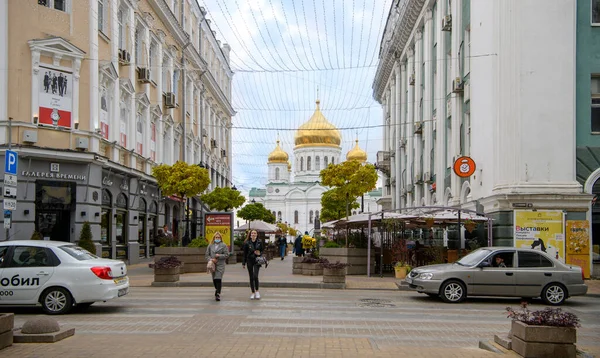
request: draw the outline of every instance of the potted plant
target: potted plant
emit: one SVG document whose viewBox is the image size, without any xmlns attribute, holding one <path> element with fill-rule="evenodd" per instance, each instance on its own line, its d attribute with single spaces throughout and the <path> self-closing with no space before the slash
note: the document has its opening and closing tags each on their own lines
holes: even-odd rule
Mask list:
<svg viewBox="0 0 600 358">
<path fill-rule="evenodd" d="M 403 279 L 407 276 L 411 269 L 411 266 L 402 261 L 397 261 L 395 265 L 394 264 L 395 276 L 398 279 Z"/>
<path fill-rule="evenodd" d="M 85 221 L 83 225 L 78 243 L 78 247 L 79 246 L 84 249 L 95 255 L 96 253 L 96 247 L 92 239 L 92 235 L 90 225 L 88 221 Z"/>
<path fill-rule="evenodd" d="M 511 348 L 519 354 L 525 357 L 537 357 L 541 356 L 564 357 L 576 357 L 576 348 L 574 344 L 576 342 L 577 328 L 581 326 L 579 319 L 575 314 L 563 311 L 559 308 L 546 308 L 542 310 L 533 311 L 529 311 L 526 302 L 522 304 L 522 309 L 517 311 L 507 306 L 508 318 L 512 318 L 511 329 L 509 336 L 511 339 Z"/>
<path fill-rule="evenodd" d="M 180 269 L 182 262 L 178 258 L 174 256 L 160 258 L 158 261 L 149 264 L 149 267 L 154 269 L 154 282 L 175 282 L 179 281 Z"/>
<path fill-rule="evenodd" d="M 473 220 L 467 219 L 463 222 L 463 225 L 468 232 L 470 233 L 475 229 L 477 225 Z"/>
<path fill-rule="evenodd" d="M 160 259 L 164 257 L 176 256 L 182 263 L 186 263 L 183 267 L 185 273 L 196 272 L 206 272 L 206 263 L 205 256 L 206 248 L 209 244 L 202 236 L 195 238 L 185 247 L 179 247 L 176 240 L 174 240 L 169 236 L 164 236 L 161 240 L 161 246 L 155 248 L 155 259 Z"/>
<path fill-rule="evenodd" d="M 327 259 L 323 259 L 319 265 L 323 267 L 323 283 L 328 284 L 338 284 L 345 288 L 346 276 L 346 268 L 352 265 L 348 263 L 342 263 L 338 261 L 334 263 L 329 262 Z"/>
</svg>

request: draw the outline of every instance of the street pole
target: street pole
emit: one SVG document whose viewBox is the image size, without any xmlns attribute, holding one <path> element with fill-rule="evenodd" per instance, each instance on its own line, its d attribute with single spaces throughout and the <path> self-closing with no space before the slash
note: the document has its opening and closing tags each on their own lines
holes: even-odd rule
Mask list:
<svg viewBox="0 0 600 358">
<path fill-rule="evenodd" d="M 12 148 L 12 117 L 9 117 L 8 120 L 8 150 L 11 150 Z M 10 233 L 10 229 L 11 228 L 7 227 L 5 233 L 5 241 L 8 241 L 9 239 Z M 9 220 L 12 220 L 12 213 L 11 211 L 11 216 Z"/>
</svg>

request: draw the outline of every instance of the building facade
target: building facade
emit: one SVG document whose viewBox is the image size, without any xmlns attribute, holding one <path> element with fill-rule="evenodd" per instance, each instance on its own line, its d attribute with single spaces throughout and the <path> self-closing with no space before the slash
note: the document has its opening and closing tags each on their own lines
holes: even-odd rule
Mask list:
<svg viewBox="0 0 600 358">
<path fill-rule="evenodd" d="M 457 206 L 486 213 L 494 219 L 494 245 L 513 245 L 513 215 L 515 208 L 563 210 L 567 220 L 591 220 L 592 187 L 600 175 L 598 157 L 594 155 L 600 145 L 594 123 L 599 122 L 595 88 L 599 73 L 600 39 L 597 24 L 599 4 L 597 0 L 568 1 L 556 0 L 496 0 L 482 1 L 460 0 L 395 0 L 392 4 L 380 48 L 380 62 L 373 85 L 374 98 L 383 105 L 385 145 L 378 155 L 378 164 L 387 171 L 386 208 L 395 209 L 428 205 Z M 463 156 L 472 158 L 476 168 L 472 175 L 463 179 L 454 173 L 453 166 Z"/>
<path fill-rule="evenodd" d="M 0 5 L 0 101 L 0 138 L 2 157 L 10 144 L 19 157 L 16 211 L 12 211 L 12 226 L 9 231 L 9 239 L 29 239 L 36 229 L 44 238 L 73 242 L 77 240 L 83 223 L 87 221 L 91 224 L 93 239 L 101 245 L 104 257 L 128 259 L 130 263 L 150 254 L 157 228 L 166 224 L 176 233 L 182 229 L 178 219 L 185 207 L 179 198 L 162 196 L 151 173 L 153 166 L 164 163 L 170 165 L 179 160 L 205 166 L 210 171 L 211 187 L 231 185 L 231 118 L 234 114 L 231 104 L 232 72 L 229 65 L 229 46 L 216 40 L 205 10 L 191 0 L 33 0 L 13 1 L 1 0 Z M 201 203 L 194 197 L 190 203 L 192 221 L 191 232 L 199 235 Z M 0 240 L 8 239 L 2 230 Z"/>
<path fill-rule="evenodd" d="M 321 195 L 329 189 L 320 184 L 320 171 L 330 164 L 338 164 L 343 160 L 341 146 L 342 139 L 340 131 L 326 119 L 320 109 L 320 101 L 317 99 L 315 111 L 309 120 L 300 126 L 295 135 L 294 157 L 292 166 L 288 153 L 283 150 L 278 139 L 275 149 L 268 156 L 268 182 L 265 188 L 252 188 L 249 194 L 249 199 L 261 203 L 276 216 L 277 221 L 286 222 L 300 232 L 312 232 L 315 227 L 315 221 L 319 220 L 321 208 Z M 365 195 L 360 203 L 366 212 L 377 212 L 380 207 L 375 201 L 382 195 L 376 190 Z M 355 147 L 347 153 L 346 160 L 357 160 L 364 163 L 367 159 L 367 155 L 358 145 L 358 140 Z"/>
</svg>

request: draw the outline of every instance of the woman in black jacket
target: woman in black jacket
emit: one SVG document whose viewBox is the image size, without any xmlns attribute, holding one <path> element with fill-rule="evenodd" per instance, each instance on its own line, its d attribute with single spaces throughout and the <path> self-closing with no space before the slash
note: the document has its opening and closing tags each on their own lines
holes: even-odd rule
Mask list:
<svg viewBox="0 0 600 358">
<path fill-rule="evenodd" d="M 250 286 L 252 293 L 250 297 L 251 300 L 260 299 L 259 286 L 259 281 L 258 277 L 259 275 L 260 265 L 256 263 L 256 257 L 261 256 L 263 249 L 262 241 L 257 239 L 258 235 L 256 230 L 252 230 L 245 242 L 243 248 L 244 256 L 243 254 L 242 266 L 244 269 L 247 265 L 250 282 Z"/>
</svg>

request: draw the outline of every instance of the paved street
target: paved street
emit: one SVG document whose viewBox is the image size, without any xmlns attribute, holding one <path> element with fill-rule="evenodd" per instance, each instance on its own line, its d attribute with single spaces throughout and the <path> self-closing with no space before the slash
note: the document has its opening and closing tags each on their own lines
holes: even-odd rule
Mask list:
<svg viewBox="0 0 600 358">
<path fill-rule="evenodd" d="M 96 304 L 87 311 L 57 317 L 62 325 L 76 327 L 76 335 L 56 344 L 17 344 L 1 352 L 2 357 L 175 357 L 232 357 L 249 356 L 272 357 L 356 357 L 370 356 L 395 357 L 401 356 L 420 357 L 491 357 L 496 355 L 476 348 L 480 339 L 492 339 L 495 333 L 506 333 L 510 325 L 503 308 L 509 305 L 517 307 L 520 300 L 472 299 L 463 304 L 453 305 L 410 292 L 383 290 L 336 290 L 273 288 L 265 288 L 261 291 L 263 298 L 259 301 L 249 301 L 249 288 L 224 287 L 222 302 L 214 302 L 213 289 L 201 287 L 162 288 L 158 287 L 133 287 L 129 295 L 116 301 Z M 595 295 L 570 299 L 564 308 L 581 316 L 583 326 L 579 331 L 579 346 L 600 355 L 600 299 Z M 39 310 L 17 309 L 14 326 L 19 327 L 28 319 L 40 314 Z M 543 307 L 536 302 L 532 308 Z"/>
</svg>

